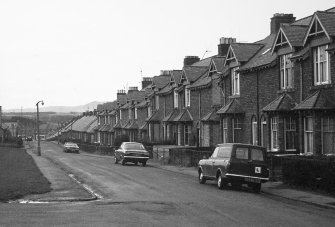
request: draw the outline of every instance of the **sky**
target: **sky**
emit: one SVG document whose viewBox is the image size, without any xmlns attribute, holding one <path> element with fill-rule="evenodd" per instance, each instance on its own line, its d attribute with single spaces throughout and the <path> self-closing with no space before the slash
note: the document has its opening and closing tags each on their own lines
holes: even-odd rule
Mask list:
<svg viewBox="0 0 335 227">
<path fill-rule="evenodd" d="M 43 100 L 46 106 L 72 106 L 83 105 L 93 101 L 115 101 L 117 91 L 132 86 L 140 86 L 141 78 L 159 75 L 161 70 L 182 69 L 184 56 L 209 57 L 216 54 L 220 37 L 234 37 L 239 42 L 254 42 L 265 38 L 270 32 L 270 18 L 276 13 L 292 13 L 298 19 L 311 15 L 318 10 L 324 10 L 335 7 L 334 0 L 302 1 L 283 0 L 279 1 L 263 0 L 244 1 L 210 0 L 77 0 L 0 0 L 0 106 L 5 109 L 33 108 L 39 100 Z"/>
</svg>

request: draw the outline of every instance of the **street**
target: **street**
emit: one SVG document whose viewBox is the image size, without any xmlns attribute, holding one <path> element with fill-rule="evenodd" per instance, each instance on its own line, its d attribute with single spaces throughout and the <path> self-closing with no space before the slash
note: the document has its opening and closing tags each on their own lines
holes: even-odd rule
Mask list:
<svg viewBox="0 0 335 227">
<path fill-rule="evenodd" d="M 335 222 L 335 211 L 301 203 L 295 203 L 270 196 L 262 193 L 256 194 L 246 190 L 234 190 L 229 188 L 224 190 L 218 190 L 215 183 L 209 181 L 204 185 L 200 185 L 197 179 L 184 174 L 177 173 L 154 167 L 149 163 L 146 167 L 136 166 L 130 163 L 125 166 L 115 164 L 112 157 L 92 155 L 84 152 L 78 154 L 64 153 L 59 145 L 49 142 L 42 142 L 42 156 L 46 156 L 65 170 L 73 174 L 104 198 L 93 201 L 83 202 L 63 202 L 32 204 L 20 204 L 16 203 L 0 204 L 0 226 L 51 226 L 55 225 L 74 226 L 116 226 L 120 225 L 135 226 L 238 226 L 332 226 Z"/>
</svg>

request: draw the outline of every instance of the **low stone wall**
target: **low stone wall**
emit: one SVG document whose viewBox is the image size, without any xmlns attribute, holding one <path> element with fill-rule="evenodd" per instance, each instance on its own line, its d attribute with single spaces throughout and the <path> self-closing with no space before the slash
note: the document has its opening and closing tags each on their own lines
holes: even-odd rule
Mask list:
<svg viewBox="0 0 335 227">
<path fill-rule="evenodd" d="M 82 150 L 91 153 L 95 153 L 99 154 L 106 155 L 114 156 L 115 148 L 116 147 L 108 146 L 97 145 L 87 144 L 78 144 L 78 145 L 81 151 Z"/>
</svg>

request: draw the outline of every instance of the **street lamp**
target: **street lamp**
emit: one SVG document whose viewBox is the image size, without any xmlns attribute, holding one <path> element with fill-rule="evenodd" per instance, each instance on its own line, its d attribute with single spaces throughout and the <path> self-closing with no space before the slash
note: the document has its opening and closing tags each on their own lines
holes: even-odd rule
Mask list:
<svg viewBox="0 0 335 227">
<path fill-rule="evenodd" d="M 43 106 L 44 104 L 43 100 L 41 100 L 42 101 L 38 101 L 36 104 L 37 108 L 37 138 L 38 140 L 37 153 L 38 156 L 41 156 L 41 152 L 40 141 L 39 124 L 39 104 L 40 102 Z"/>
</svg>

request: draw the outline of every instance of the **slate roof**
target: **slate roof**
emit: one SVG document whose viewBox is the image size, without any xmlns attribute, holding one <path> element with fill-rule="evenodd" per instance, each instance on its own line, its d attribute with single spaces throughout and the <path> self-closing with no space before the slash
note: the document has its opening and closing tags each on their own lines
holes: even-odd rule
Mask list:
<svg viewBox="0 0 335 227">
<path fill-rule="evenodd" d="M 245 62 L 252 58 L 263 46 L 263 44 L 259 43 L 231 43 L 230 45 L 234 53 L 235 57 L 238 62 Z"/>
<path fill-rule="evenodd" d="M 220 118 L 218 114 L 217 113 L 217 109 L 216 111 L 215 109 L 211 111 L 202 118 L 201 121 L 208 122 L 219 122 L 220 120 Z"/>
<path fill-rule="evenodd" d="M 294 47 L 299 47 L 303 46 L 303 41 L 306 33 L 308 29 L 308 26 L 302 26 L 284 24 L 280 26 L 286 36 L 290 44 Z"/>
<path fill-rule="evenodd" d="M 182 70 L 173 70 L 172 75 L 170 76 L 172 76 L 174 81 L 175 81 L 176 84 L 178 84 L 178 82 L 179 82 L 182 75 Z"/>
<path fill-rule="evenodd" d="M 307 46 L 306 47 L 297 52 L 292 54 L 291 58 L 292 60 L 302 58 L 304 59 L 308 57 L 309 55 L 310 48 L 311 47 Z"/>
<path fill-rule="evenodd" d="M 277 112 L 284 111 L 289 111 L 293 109 L 296 105 L 295 101 L 294 100 L 289 94 L 285 93 L 278 97 L 266 106 L 263 109 L 264 112 L 279 111 Z"/>
<path fill-rule="evenodd" d="M 196 88 L 205 88 L 210 86 L 211 85 L 211 81 L 212 81 L 211 77 L 208 76 L 206 72 L 204 75 L 203 75 L 190 86 L 189 88 L 192 90 Z"/>
<path fill-rule="evenodd" d="M 308 97 L 303 101 L 297 105 L 294 109 L 295 110 L 335 110 L 335 102 L 324 92 L 326 91 L 322 89 L 317 91 Z"/>
<path fill-rule="evenodd" d="M 168 84 L 164 87 L 158 92 L 155 94 L 163 95 L 168 94 L 172 92 L 174 87 L 169 84 Z"/>
<path fill-rule="evenodd" d="M 188 109 L 183 109 L 180 113 L 174 120 L 176 122 L 188 122 L 193 121 L 193 118 L 191 114 Z"/>
<path fill-rule="evenodd" d="M 206 58 L 192 64 L 191 66 L 206 67 L 208 67 L 209 66 L 211 61 L 211 57 L 207 57 L 209 58 Z"/>
<path fill-rule="evenodd" d="M 137 121 L 130 121 L 128 125 L 127 123 L 127 126 L 124 128 L 132 130 L 133 129 L 134 130 L 139 129 L 139 125 L 138 127 Z"/>
<path fill-rule="evenodd" d="M 237 99 L 232 99 L 228 104 L 217 111 L 217 114 L 243 114 L 245 112 L 242 107 L 240 103 Z"/>
<path fill-rule="evenodd" d="M 138 102 L 142 101 L 145 97 L 146 96 L 146 92 L 142 90 L 140 91 L 133 91 L 129 92 L 128 90 L 127 99 L 128 100 L 133 100 L 137 102 Z"/>
<path fill-rule="evenodd" d="M 222 72 L 224 68 L 224 65 L 225 57 L 221 56 L 214 56 L 213 58 L 212 56 L 212 61 L 213 61 L 216 68 L 218 72 Z"/>
<path fill-rule="evenodd" d="M 183 67 L 183 71 L 187 79 L 190 83 L 194 82 L 196 80 L 206 72 L 208 71 L 208 66 L 195 66 L 191 65 L 193 66 L 185 66 Z"/>
<path fill-rule="evenodd" d="M 327 33 L 331 36 L 335 36 L 335 13 L 333 12 L 318 11 L 315 13 L 319 19 L 321 23 L 324 27 Z"/>
<path fill-rule="evenodd" d="M 147 100 L 142 100 L 141 102 L 135 105 L 135 107 L 139 108 L 143 108 L 147 107 L 147 103 L 148 105 Z"/>
<path fill-rule="evenodd" d="M 118 129 L 123 128 L 123 127 L 120 121 L 118 121 L 118 122 L 114 127 L 114 129 Z"/>
<path fill-rule="evenodd" d="M 153 82 L 152 80 L 153 86 L 154 84 L 156 88 L 160 89 L 164 87 L 165 85 L 169 83 L 170 79 L 170 75 L 162 75 L 158 76 L 154 76 L 153 78 Z"/>
<path fill-rule="evenodd" d="M 97 120 L 96 118 L 93 122 L 92 120 L 92 123 L 86 128 L 86 132 L 89 133 L 94 133 L 95 127 L 98 125 Z"/>
<path fill-rule="evenodd" d="M 156 110 L 151 116 L 146 119 L 146 121 L 151 122 L 160 122 L 163 118 L 163 112 L 159 109 L 160 110 Z"/>
<path fill-rule="evenodd" d="M 176 109 L 173 110 L 173 111 L 168 114 L 168 115 L 164 117 L 162 121 L 165 122 L 173 122 L 175 118 L 176 118 L 179 113 L 180 112 Z"/>
<path fill-rule="evenodd" d="M 86 132 L 87 128 L 93 123 L 92 122 L 96 120 L 96 116 L 84 116 L 78 119 L 74 122 L 73 121 L 72 128 L 70 125 L 70 127 L 73 131 L 82 132 Z"/>
<path fill-rule="evenodd" d="M 143 125 L 139 126 L 139 130 L 147 130 L 146 127 L 148 124 L 146 121 Z"/>
<path fill-rule="evenodd" d="M 253 54 L 255 55 L 245 64 L 241 67 L 240 66 L 239 71 L 243 71 L 252 69 L 257 67 L 266 66 L 271 64 L 275 61 L 277 57 L 277 53 L 271 54 L 270 50 L 275 39 L 276 35 L 277 34 L 272 34 L 270 35 L 264 39 L 258 42 L 258 47 L 262 47 L 261 49 L 259 48 L 257 54 Z"/>
</svg>

